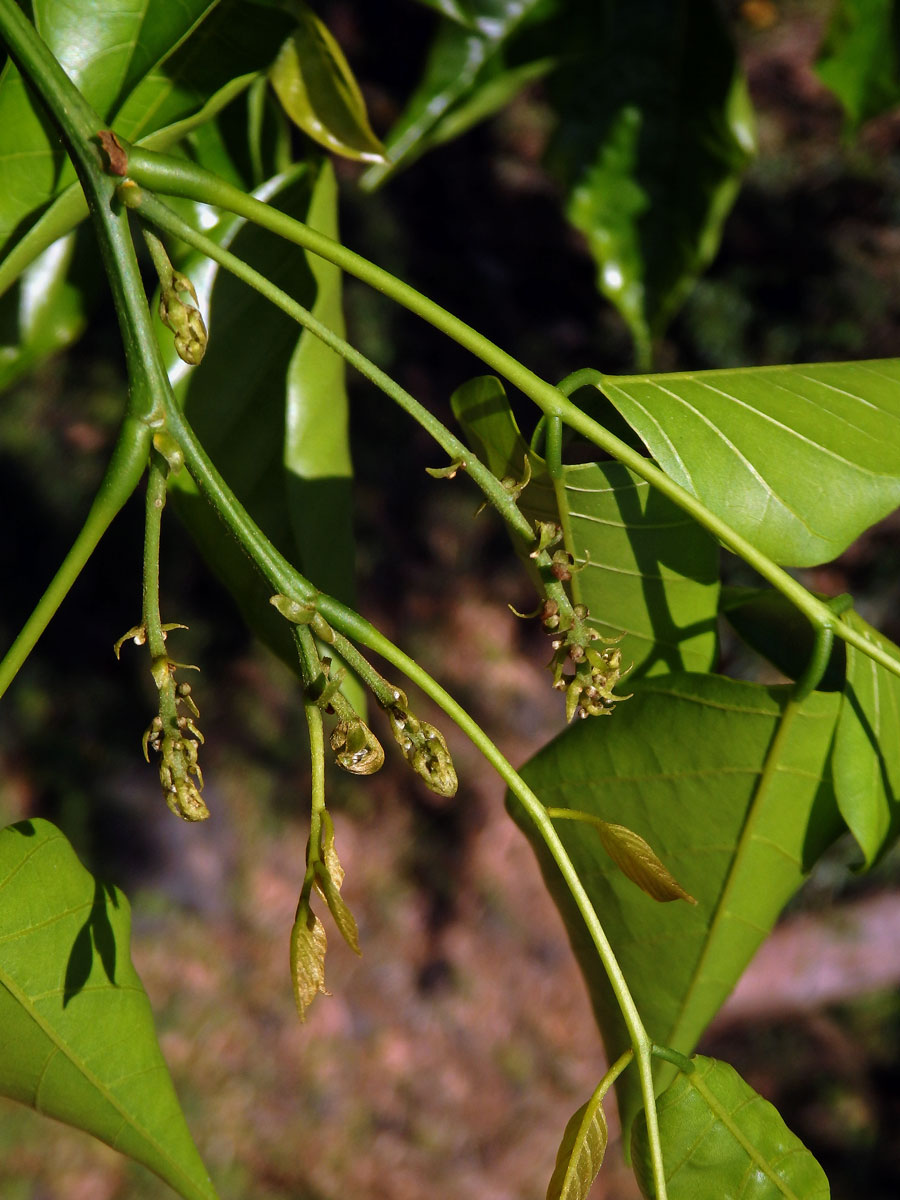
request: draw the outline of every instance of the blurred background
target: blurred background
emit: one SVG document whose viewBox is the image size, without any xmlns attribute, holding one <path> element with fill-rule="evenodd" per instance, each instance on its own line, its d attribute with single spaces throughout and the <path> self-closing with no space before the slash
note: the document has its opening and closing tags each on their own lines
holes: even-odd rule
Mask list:
<svg viewBox="0 0 900 1200">
<path fill-rule="evenodd" d="M 188 623 L 176 655 L 203 668 L 193 688 L 201 709 L 210 822 L 194 828 L 170 816 L 139 746 L 153 708 L 153 686 L 141 652 L 128 646 L 117 664 L 111 644 L 140 614 L 141 505 L 136 498 L 120 516 L 6 699 L 0 735 L 0 818 L 42 815 L 62 826 L 89 867 L 122 887 L 133 905 L 133 956 L 155 1009 L 161 1042 L 198 1145 L 225 1198 L 433 1200 L 537 1200 L 544 1195 L 562 1128 L 605 1070 L 584 987 L 526 842 L 504 814 L 502 787 L 453 729 L 447 731 L 462 783 L 453 802 L 431 796 L 390 752 L 383 772 L 363 781 L 330 772 L 328 786 L 348 900 L 360 924 L 362 960 L 332 937 L 326 968 L 331 997 L 316 999 L 305 1027 L 297 1023 L 288 970 L 288 937 L 304 865 L 309 788 L 300 690 L 288 670 L 249 637 L 228 598 L 209 575 L 172 513 L 163 528 L 163 618 Z M 721 251 L 656 349 L 658 370 L 892 356 L 900 338 L 900 113 L 878 117 L 851 143 L 837 102 L 811 70 L 831 6 L 818 0 L 729 6 L 757 113 L 760 150 L 726 225 Z M 814 874 L 704 1040 L 702 1051 L 731 1060 L 823 1162 L 836 1199 L 900 1195 L 900 857 L 895 852 L 867 877 L 855 875 L 853 847 L 840 843 Z M 373 194 L 360 194 L 357 168 L 341 162 L 343 240 L 428 293 L 552 381 L 584 366 L 630 371 L 633 345 L 621 317 L 595 292 L 595 268 L 580 237 L 560 219 L 560 194 L 540 163 L 553 122 L 539 83 L 493 120 L 427 157 Z M 560 697 L 550 689 L 544 636 L 507 609 L 532 610 L 530 589 L 494 516 L 473 517 L 479 499 L 469 482 L 431 479 L 441 455 L 383 396 L 351 377 L 360 607 L 452 690 L 518 765 L 563 726 Z M 102 304 L 84 339 L 5 396 L 0 414 L 0 636 L 9 642 L 75 534 L 104 468 L 124 400 L 112 310 Z M 163 1184 L 93 1140 L 3 1101 L 0 1105 L 0 1193 L 11 1200 L 146 1200 L 170 1194 Z M 433 13 L 400 0 L 368 6 L 334 0 L 318 7 L 359 75 L 377 132 L 388 129 L 414 86 L 433 27 Z M 344 299 L 352 340 L 448 422 L 450 392 L 478 369 L 457 347 L 349 279 Z M 829 566 L 803 575 L 812 589 L 853 592 L 865 617 L 900 640 L 900 522 L 895 514 Z M 615 1145 L 592 1196 L 628 1200 L 638 1193 Z M 722 670 L 753 676 L 760 666 L 726 641 Z"/>
</svg>

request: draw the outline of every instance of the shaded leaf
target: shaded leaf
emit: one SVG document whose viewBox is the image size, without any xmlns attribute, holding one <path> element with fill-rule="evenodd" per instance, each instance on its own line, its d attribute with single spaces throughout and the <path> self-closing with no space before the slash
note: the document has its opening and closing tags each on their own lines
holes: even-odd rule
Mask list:
<svg viewBox="0 0 900 1200">
<path fill-rule="evenodd" d="M 864 530 L 900 505 L 900 359 L 851 363 L 817 364 L 625 377 L 604 376 L 600 388 L 644 442 L 662 469 L 768 556 L 785 565 L 807 566 L 832 560 Z"/>
<path fill-rule="evenodd" d="M 66 838 L 49 822 L 35 819 L 14 824 L 0 832 L 0 1072 L 0 1093 L 90 1133 L 154 1171 L 187 1200 L 214 1200 L 216 1194 L 188 1131 L 155 1036 L 149 1001 L 130 959 L 130 909 L 119 889 L 100 885 L 79 862 Z"/>
<path fill-rule="evenodd" d="M 830 24 L 815 67 L 817 75 L 837 96 L 845 110 L 848 129 L 855 131 L 865 121 L 897 105 L 900 100 L 900 11 L 894 0 L 839 0 L 833 7 Z"/>
<path fill-rule="evenodd" d="M 290 967 L 296 1005 L 301 1022 L 305 1021 L 309 1007 L 318 993 L 329 995 L 325 985 L 325 974 L 324 965 L 327 946 L 327 939 L 323 925 L 305 901 L 301 901 L 291 932 L 290 947 Z"/>
<path fill-rule="evenodd" d="M 598 287 L 622 313 L 636 341 L 639 362 L 647 359 L 651 337 L 661 332 L 717 249 L 723 222 L 737 193 L 740 176 L 754 150 L 752 111 L 730 37 L 714 0 L 645 0 L 643 4 L 598 5 L 585 2 L 566 14 L 563 30 L 565 69 L 553 74 L 549 91 L 560 118 L 547 162 L 568 192 L 567 217 L 585 236 L 598 268 Z"/>
<path fill-rule="evenodd" d="M 557 1154 L 555 1168 L 547 1189 L 546 1200 L 585 1200 L 602 1164 L 608 1142 L 608 1130 L 601 1102 L 607 1089 L 605 1079 L 591 1098 L 574 1113 L 567 1124 Z"/>
<path fill-rule="evenodd" d="M 330 151 L 352 159 L 371 162 L 383 160 L 383 146 L 370 127 L 363 96 L 340 47 L 322 21 L 300 0 L 295 0 L 291 7 L 297 19 L 297 27 L 283 46 L 269 73 L 271 83 L 288 116 L 312 139 Z"/>
<path fill-rule="evenodd" d="M 846 682 L 834 741 L 833 772 L 839 810 L 864 853 L 866 865 L 870 866 L 896 837 L 900 826 L 900 679 L 853 646 L 846 645 Z M 900 661 L 900 649 L 876 631 L 855 612 L 845 614 L 843 620 Z"/>
<path fill-rule="evenodd" d="M 630 828 L 648 841 L 698 905 L 659 905 L 628 882 L 603 851 L 593 830 L 576 822 L 562 822 L 557 830 L 602 921 L 645 1024 L 656 1040 L 687 1055 L 818 856 L 840 831 L 842 825 L 828 778 L 829 754 L 840 698 L 834 693 L 813 693 L 798 707 L 787 687 L 764 687 L 709 675 L 676 674 L 639 681 L 632 697 L 609 721 L 578 721 L 543 749 L 522 770 L 523 776 L 548 807 L 573 807 Z M 630 1045 L 616 1002 L 581 918 L 557 868 L 512 796 L 509 810 L 531 840 L 585 976 L 610 1061 Z M 626 1076 L 618 1082 L 626 1130 L 639 1102 L 637 1083 Z M 656 1068 L 662 1080 L 674 1070 L 664 1063 Z"/>
<path fill-rule="evenodd" d="M 542 0 L 470 0 L 465 6 L 436 0 L 432 6 L 447 12 L 448 19 L 441 22 L 428 56 L 423 77 L 385 141 L 387 161 L 368 170 L 362 180 L 364 188 L 375 188 L 399 168 L 407 166 L 434 145 L 456 136 L 506 103 L 520 88 L 549 69 L 552 63 L 544 44 L 536 54 L 525 53 L 523 62 L 515 55 L 507 62 L 506 51 L 516 33 L 543 7 Z"/>
<path fill-rule="evenodd" d="M 532 475 L 518 502 L 528 518 L 562 525 L 565 547 L 583 569 L 572 575 L 570 589 L 574 602 L 587 604 L 594 625 L 604 637 L 626 634 L 621 646 L 625 664 L 634 663 L 635 676 L 681 669 L 709 670 L 717 653 L 715 624 L 718 592 L 718 546 L 700 526 L 625 467 L 617 463 L 563 465 L 559 478 L 552 478 L 545 460 L 530 450 L 518 431 L 501 383 L 493 377 L 479 377 L 460 387 L 452 398 L 453 409 L 473 449 L 498 477 L 524 478 L 526 460 Z M 541 589 L 527 548 L 519 545 L 520 556 Z"/>
<path fill-rule="evenodd" d="M 723 587 L 720 611 L 743 640 L 754 650 L 763 656 L 788 678 L 796 680 L 802 676 L 810 663 L 815 647 L 815 633 L 808 619 L 781 593 L 769 588 Z M 838 691 L 843 688 L 846 674 L 846 657 L 845 642 L 835 637 L 829 661 L 817 689 L 823 691 Z"/>
<path fill-rule="evenodd" d="M 774 1106 L 753 1090 L 729 1064 L 696 1055 L 692 1073 L 681 1073 L 656 1101 L 669 1200 L 719 1200 L 728 1195 L 744 1200 L 829 1200 L 830 1190 L 826 1176 L 815 1158 L 788 1128 Z M 643 1197 L 655 1198 L 645 1116 L 642 1111 L 633 1128 L 632 1151 L 634 1169 Z"/>
<path fill-rule="evenodd" d="M 53 244 L 28 267 L 19 279 L 17 289 L 6 294 L 0 302 L 0 390 L 8 386 L 46 356 L 72 343 L 81 333 L 86 324 L 82 296 L 79 290 L 66 280 L 74 247 L 74 234 Z"/>
</svg>

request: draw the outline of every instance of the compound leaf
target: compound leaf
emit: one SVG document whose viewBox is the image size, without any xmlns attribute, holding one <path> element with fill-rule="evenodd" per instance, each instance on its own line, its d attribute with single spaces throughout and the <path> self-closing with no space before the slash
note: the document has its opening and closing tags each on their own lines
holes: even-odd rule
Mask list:
<svg viewBox="0 0 900 1200">
<path fill-rule="evenodd" d="M 528 448 L 515 423 L 501 383 L 495 377 L 481 377 L 462 386 L 451 398 L 455 413 L 475 451 L 497 476 L 522 479 L 527 458 L 532 476 L 518 503 L 529 519 L 556 522 L 562 526 L 565 546 L 580 567 L 569 584 L 574 602 L 587 604 L 597 630 L 606 638 L 626 634 L 622 646 L 625 662 L 634 664 L 635 676 L 684 669 L 708 670 L 713 664 L 717 650 L 715 626 L 718 594 L 718 547 L 700 526 L 624 466 L 617 463 L 563 465 L 558 477 L 551 477 L 546 461 Z M 525 547 L 519 547 L 526 565 L 533 568 Z"/>
<path fill-rule="evenodd" d="M 798 706 L 789 687 L 764 687 L 715 676 L 683 673 L 641 680 L 611 719 L 588 719 L 569 726 L 523 768 L 522 775 L 549 808 L 574 808 L 632 829 L 648 842 L 697 904 L 659 904 L 631 884 L 604 852 L 593 829 L 573 820 L 556 826 L 602 922 L 646 1026 L 655 1040 L 688 1054 L 819 854 L 839 834 L 842 825 L 828 777 L 829 755 L 840 699 L 836 693 L 814 693 Z M 630 1045 L 618 1007 L 567 887 L 515 799 L 509 796 L 509 809 L 531 840 L 585 975 L 610 1062 Z M 626 1129 L 638 1103 L 636 1082 L 625 1075 L 618 1084 Z M 662 1080 L 673 1070 L 665 1063 L 658 1068 Z"/>
<path fill-rule="evenodd" d="M 604 376 L 599 385 L 667 473 L 770 558 L 782 564 L 807 567 L 834 559 L 863 531 L 900 505 L 900 359 L 888 359 L 854 363 L 815 364 L 623 377 Z"/>
<path fill-rule="evenodd" d="M 82 866 L 64 835 L 49 822 L 36 819 L 17 823 L 0 832 L 0 1093 L 85 1131 L 151 1169 L 187 1200 L 215 1200 L 216 1194 L 189 1133 L 155 1037 L 149 1001 L 130 959 L 130 909 L 120 890 L 99 883 Z"/>
<path fill-rule="evenodd" d="M 744 1200 L 829 1200 L 830 1190 L 826 1176 L 815 1158 L 788 1128 L 774 1106 L 753 1090 L 729 1064 L 695 1055 L 693 1072 L 680 1074 L 656 1102 L 669 1200 L 719 1200 L 728 1195 Z M 632 1151 L 634 1170 L 643 1196 L 651 1200 L 655 1197 L 645 1116 L 642 1111 L 633 1126 Z"/>
</svg>

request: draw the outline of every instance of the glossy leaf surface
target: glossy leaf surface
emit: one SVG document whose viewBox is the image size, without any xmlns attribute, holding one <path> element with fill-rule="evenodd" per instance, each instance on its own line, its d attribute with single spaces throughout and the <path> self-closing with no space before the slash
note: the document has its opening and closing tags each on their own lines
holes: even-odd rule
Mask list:
<svg viewBox="0 0 900 1200">
<path fill-rule="evenodd" d="M 631 328 L 641 357 L 647 357 L 651 336 L 660 333 L 718 247 L 722 223 L 736 197 L 740 176 L 754 149 L 752 112 L 731 41 L 714 0 L 646 0 L 640 4 L 580 4 L 562 23 L 566 66 L 552 77 L 549 93 L 561 118 L 547 160 L 568 193 L 567 216 L 585 236 L 598 268 L 598 288 L 615 304 Z"/>
<path fill-rule="evenodd" d="M 561 523 L 566 547 L 582 569 L 573 575 L 570 586 L 574 601 L 587 605 L 598 631 L 607 637 L 625 633 L 622 648 L 625 664 L 634 662 L 636 675 L 683 669 L 707 670 L 713 665 L 716 652 L 715 624 L 718 590 L 718 547 L 696 523 L 620 463 L 563 465 L 559 478 L 552 478 L 545 460 L 530 450 L 517 429 L 500 381 L 490 376 L 470 381 L 453 395 L 453 409 L 475 451 L 498 477 L 523 478 L 527 457 L 532 475 L 518 502 L 529 519 Z"/>
<path fill-rule="evenodd" d="M 849 128 L 854 131 L 865 121 L 895 106 L 900 100 L 900 11 L 895 0 L 839 0 L 832 9 L 831 22 L 815 68 L 819 77 L 836 95 L 844 107 Z"/>
<path fill-rule="evenodd" d="M 157 0 L 137 7 L 126 0 L 93 0 L 72 6 L 57 0 L 36 0 L 34 7 L 37 27 L 91 104 L 128 140 L 135 140 L 189 118 L 236 78 L 268 67 L 290 27 L 289 18 L 270 9 L 254 8 L 252 20 L 238 18 L 239 7 L 232 3 L 217 5 L 209 0 L 188 0 L 178 4 Z M 8 62 L 0 75 L 0 249 L 15 229 L 25 226 L 39 210 L 73 183 L 75 176 L 52 129 L 33 106 L 17 69 Z"/>
<path fill-rule="evenodd" d="M 818 364 L 626 377 L 604 376 L 600 387 L 644 442 L 652 455 L 668 474 L 777 563 L 796 566 L 815 565 L 835 558 L 863 531 L 900 505 L 900 359 L 852 363 Z"/>
<path fill-rule="evenodd" d="M 776 1108 L 752 1089 L 729 1064 L 697 1055 L 693 1073 L 681 1073 L 657 1100 L 660 1133 L 669 1200 L 721 1200 L 726 1196 L 742 1200 L 828 1200 L 830 1194 L 827 1178 L 815 1158 L 785 1124 Z M 644 1198 L 655 1198 L 645 1118 L 642 1111 L 633 1128 L 632 1153 L 635 1172 Z"/>
<path fill-rule="evenodd" d="M 678 674 L 639 681 L 632 699 L 619 705 L 611 719 L 590 719 L 572 724 L 524 767 L 523 776 L 547 807 L 573 807 L 628 827 L 645 839 L 698 904 L 659 904 L 635 887 L 606 856 L 592 828 L 569 820 L 556 826 L 601 919 L 651 1038 L 688 1054 L 817 857 L 842 828 L 827 774 L 829 753 L 839 704 L 838 694 L 813 693 L 800 707 L 790 701 L 791 688 L 753 685 L 711 675 Z M 619 1011 L 582 921 L 554 864 L 511 797 L 510 810 L 531 840 L 584 972 L 610 1061 L 629 1045 Z M 636 1083 L 626 1075 L 620 1081 L 626 1129 L 637 1104 Z"/>
<path fill-rule="evenodd" d="M 605 1089 L 602 1084 L 590 1099 L 575 1112 L 568 1122 L 558 1149 L 554 1171 L 547 1189 L 546 1200 L 585 1200 L 602 1164 L 608 1142 L 608 1129 L 602 1105 Z"/>
<path fill-rule="evenodd" d="M 152 0 L 138 7 L 126 0 L 93 0 L 73 6 L 61 0 L 34 0 L 33 22 L 64 69 L 102 118 L 112 114 L 123 91 L 132 88 L 140 77 L 168 55 L 213 6 L 210 0 L 189 0 L 174 6 L 166 0 Z M 72 168 L 66 164 L 59 140 L 46 124 L 46 119 L 33 107 L 19 71 L 8 61 L 0 79 L 0 246 L 19 223 L 75 177 Z"/>
<path fill-rule="evenodd" d="M 115 888 L 98 883 L 81 865 L 66 838 L 51 823 L 38 819 L 20 822 L 0 832 L 0 1082 L 1 1094 L 88 1132 L 150 1168 L 187 1200 L 214 1200 L 216 1194 L 187 1129 L 165 1064 L 157 1044 L 149 1001 L 130 959 L 130 911 L 126 898 Z"/>
<path fill-rule="evenodd" d="M 270 80 L 287 114 L 308 136 L 327 149 L 342 156 L 361 161 L 381 161 L 383 148 L 370 126 L 363 96 L 340 47 L 324 24 L 305 3 L 296 3 L 291 7 L 297 18 L 297 27 L 282 47 L 270 71 Z"/>
</svg>

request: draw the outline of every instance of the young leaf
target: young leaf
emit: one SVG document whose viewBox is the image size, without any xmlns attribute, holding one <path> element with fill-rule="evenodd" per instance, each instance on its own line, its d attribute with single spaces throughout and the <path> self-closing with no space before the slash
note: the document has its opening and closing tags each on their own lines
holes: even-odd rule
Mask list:
<svg viewBox="0 0 900 1200">
<path fill-rule="evenodd" d="M 852 646 L 846 645 L 846 680 L 834 742 L 833 769 L 838 808 L 864 854 L 868 868 L 897 836 L 900 817 L 900 679 Z M 900 649 L 881 635 L 852 611 L 842 619 L 900 660 Z"/>
<path fill-rule="evenodd" d="M 335 847 L 335 834 L 333 820 L 329 812 L 325 810 L 322 814 L 321 835 L 321 849 L 323 861 L 328 875 L 338 890 L 341 888 L 344 876 L 344 871 L 337 854 Z"/>
<path fill-rule="evenodd" d="M 154 1171 L 186 1200 L 213 1200 L 217 1196 L 188 1131 L 154 1033 L 150 1003 L 130 959 L 130 912 L 127 900 L 117 889 L 99 883 L 83 868 L 63 834 L 48 822 L 38 819 L 19 822 L 0 831 L 0 1036 L 0 1093 L 90 1133 Z"/>
<path fill-rule="evenodd" d="M 716 0 L 645 0 L 640 4 L 577 4 L 565 25 L 564 69 L 553 74 L 548 91 L 560 117 L 547 162 L 568 192 L 567 216 L 586 237 L 598 268 L 598 288 L 616 305 L 631 328 L 641 358 L 648 356 L 651 337 L 661 332 L 718 248 L 722 225 L 737 193 L 740 176 L 754 150 L 752 111 L 734 49 Z"/>
<path fill-rule="evenodd" d="M 648 895 L 659 902 L 667 902 L 682 899 L 696 905 L 696 900 L 682 887 L 644 839 L 623 825 L 601 821 L 595 824 L 603 847 L 622 872 Z"/>
<path fill-rule="evenodd" d="M 709 675 L 675 674 L 638 681 L 632 698 L 608 721 L 581 721 L 569 727 L 524 767 L 521 774 L 549 808 L 569 806 L 626 826 L 647 840 L 698 904 L 657 904 L 625 878 L 600 845 L 594 830 L 577 821 L 559 822 L 557 829 L 598 912 L 647 1028 L 661 1042 L 687 1055 L 816 859 L 838 834 L 842 825 L 828 777 L 830 747 L 841 697 L 816 691 L 798 706 L 789 687 L 764 687 Z M 630 1045 L 620 1012 L 568 888 L 512 796 L 507 797 L 510 810 L 532 842 L 586 978 L 610 1060 Z M 626 1130 L 640 1098 L 634 1079 L 624 1075 L 617 1085 Z M 660 1063 L 656 1071 L 663 1081 L 674 1068 Z"/>
<path fill-rule="evenodd" d="M 816 74 L 835 93 L 845 110 L 848 128 L 854 132 L 865 121 L 895 106 L 900 100 L 900 40 L 898 36 L 898 14 L 895 0 L 840 0 L 832 9 L 831 21 L 816 64 Z"/>
<path fill-rule="evenodd" d="M 296 1005 L 301 1022 L 305 1021 L 309 1007 L 318 993 L 329 995 L 325 985 L 325 974 L 324 965 L 327 946 L 327 938 L 321 922 L 309 907 L 307 901 L 301 901 L 292 927 L 290 943 L 290 965 Z"/>
<path fill-rule="evenodd" d="M 602 1164 L 608 1141 L 608 1131 L 602 1104 L 606 1089 L 604 1081 L 589 1100 L 574 1113 L 567 1124 L 558 1150 L 554 1171 L 548 1186 L 546 1200 L 585 1200 Z"/>
<path fill-rule="evenodd" d="M 340 47 L 324 24 L 302 0 L 295 0 L 292 9 L 297 18 L 297 27 L 283 46 L 270 71 L 270 81 L 286 113 L 308 136 L 331 152 L 356 160 L 379 163 L 383 158 L 383 146 L 370 127 L 363 97 Z"/>
<path fill-rule="evenodd" d="M 345 941 L 356 954 L 361 955 L 357 924 L 349 908 L 340 893 L 339 887 L 324 864 L 319 863 L 316 870 L 316 883 L 325 899 L 332 917 Z"/>
<path fill-rule="evenodd" d="M 656 1102 L 669 1200 L 719 1200 L 728 1195 L 744 1200 L 829 1200 L 830 1190 L 826 1176 L 815 1158 L 788 1128 L 774 1106 L 754 1091 L 729 1064 L 696 1055 L 694 1072 L 679 1075 Z M 656 1200 L 645 1115 L 641 1112 L 632 1129 L 632 1155 L 635 1174 L 644 1198 Z"/>
<path fill-rule="evenodd" d="M 784 565 L 809 566 L 829 561 L 842 552 L 860 533 L 900 505 L 900 359 L 851 363 L 818 364 L 626 377 L 605 376 L 600 388 L 641 438 L 662 469 L 771 558 Z"/>
<path fill-rule="evenodd" d="M 552 479 L 545 460 L 529 450 L 516 425 L 502 385 L 495 377 L 480 377 L 462 386 L 452 396 L 453 409 L 472 447 L 498 477 L 522 475 L 524 461 L 529 465 L 531 477 L 518 502 L 527 517 L 562 526 L 565 548 L 584 569 L 573 574 L 569 586 L 574 602 L 587 605 L 593 623 L 604 637 L 625 633 L 622 647 L 625 665 L 634 664 L 635 677 L 682 669 L 709 670 L 717 655 L 716 618 L 719 550 L 714 540 L 696 523 L 620 463 L 564 465 L 560 477 Z M 519 546 L 520 555 L 539 589 L 541 586 L 526 548 Z"/>
</svg>

